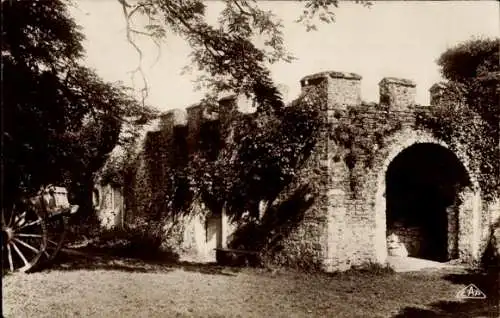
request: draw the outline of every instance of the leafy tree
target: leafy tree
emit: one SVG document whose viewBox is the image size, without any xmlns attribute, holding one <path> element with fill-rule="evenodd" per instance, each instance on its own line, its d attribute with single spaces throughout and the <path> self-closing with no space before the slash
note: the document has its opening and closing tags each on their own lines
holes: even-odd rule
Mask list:
<svg viewBox="0 0 500 318">
<path fill-rule="evenodd" d="M 142 124 L 154 113 L 151 109 L 140 104 L 130 96 L 126 88 L 118 84 L 104 82 L 89 68 L 82 66 L 84 51 L 82 44 L 84 37 L 79 28 L 69 16 L 66 2 L 58 0 L 50 1 L 10 1 L 1 1 L 3 23 L 2 32 L 2 82 L 3 88 L 2 129 L 4 192 L 3 202 L 17 197 L 24 191 L 33 191 L 41 185 L 51 183 L 62 184 L 70 187 L 77 196 L 78 203 L 85 206 L 88 201 L 94 174 L 103 164 L 111 150 L 118 144 L 128 143 L 136 134 L 135 124 Z"/>
<path fill-rule="evenodd" d="M 440 105 L 433 117 L 422 117 L 422 124 L 431 128 L 438 137 L 443 139 L 455 147 L 466 145 L 465 150 L 471 159 L 472 168 L 479 172 L 479 182 L 485 198 L 491 199 L 499 194 L 499 134 L 500 114 L 498 105 L 500 88 L 499 55 L 500 39 L 471 39 L 445 51 L 438 60 L 442 75 L 446 80 L 440 100 Z"/>
</svg>

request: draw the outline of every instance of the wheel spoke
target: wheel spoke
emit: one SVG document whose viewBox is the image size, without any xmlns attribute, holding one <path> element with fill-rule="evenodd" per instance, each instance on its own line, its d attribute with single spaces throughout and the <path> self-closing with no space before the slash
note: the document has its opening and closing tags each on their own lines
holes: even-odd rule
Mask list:
<svg viewBox="0 0 500 318">
<path fill-rule="evenodd" d="M 8 258 L 10 271 L 13 272 L 14 270 L 13 262 L 12 258 L 12 254 L 10 244 L 7 244 Z"/>
<path fill-rule="evenodd" d="M 14 238 L 15 241 L 28 248 L 36 253 L 38 253 L 41 251 L 39 250 L 38 250 L 34 247 L 27 243 L 16 238 Z"/>
<path fill-rule="evenodd" d="M 56 242 L 48 239 L 47 242 L 57 246 L 59 244 Z"/>
<path fill-rule="evenodd" d="M 21 215 L 15 216 L 14 225 L 14 226 L 17 225 L 21 225 L 18 223 L 22 220 L 25 220 L 26 212 L 25 210 Z"/>
<path fill-rule="evenodd" d="M 41 238 L 44 236 L 40 234 L 35 234 L 21 233 L 17 233 L 16 236 L 19 237 L 34 237 Z"/>
<path fill-rule="evenodd" d="M 40 219 L 33 221 L 23 225 L 22 226 L 18 228 L 18 230 L 34 225 L 40 224 L 42 220 Z"/>
<path fill-rule="evenodd" d="M 10 227 L 11 226 L 14 219 L 15 203 L 13 206 L 10 214 L 9 217 L 8 227 Z"/>
<path fill-rule="evenodd" d="M 5 226 L 6 224 L 5 213 L 5 209 L 2 208 L 1 217 L 1 222 L 2 226 Z"/>
<path fill-rule="evenodd" d="M 25 257 L 14 242 L 12 240 L 12 245 L 14 249 L 20 257 L 24 263 L 26 267 L 29 263 Z"/>
</svg>

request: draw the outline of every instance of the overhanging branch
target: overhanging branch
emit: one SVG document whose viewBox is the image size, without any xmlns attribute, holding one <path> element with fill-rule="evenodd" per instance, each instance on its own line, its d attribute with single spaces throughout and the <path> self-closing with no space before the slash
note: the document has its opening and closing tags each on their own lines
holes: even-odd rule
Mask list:
<svg viewBox="0 0 500 318">
<path fill-rule="evenodd" d="M 135 42 L 132 37 L 132 33 L 136 33 L 141 32 L 133 29 L 130 24 L 130 18 L 132 14 L 137 8 L 134 8 L 129 14 L 128 9 L 131 6 L 124 0 L 118 0 L 122 7 L 122 11 L 125 19 L 126 27 L 126 36 L 127 40 L 132 46 L 139 55 L 139 65 L 135 69 L 131 71 L 131 79 L 133 84 L 134 78 L 136 73 L 140 73 L 144 86 L 141 90 L 142 103 L 145 107 L 145 100 L 149 94 L 149 88 L 147 80 L 144 72 L 142 66 L 143 56 L 143 52 Z"/>
</svg>

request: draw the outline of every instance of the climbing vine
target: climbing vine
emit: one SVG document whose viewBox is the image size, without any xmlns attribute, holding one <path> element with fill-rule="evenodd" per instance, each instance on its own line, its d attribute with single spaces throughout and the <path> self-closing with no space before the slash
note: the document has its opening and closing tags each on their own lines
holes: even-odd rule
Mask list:
<svg viewBox="0 0 500 318">
<path fill-rule="evenodd" d="M 189 173 L 190 179 L 196 193 L 200 194 L 204 202 L 214 210 L 219 211 L 224 208 L 229 215 L 236 219 L 241 218 L 246 211 L 254 216 L 258 215 L 258 206 L 261 201 L 272 201 L 279 193 L 295 176 L 298 169 L 308 157 L 316 141 L 320 126 L 318 110 L 315 106 L 319 103 L 319 96 L 316 91 L 311 91 L 306 95 L 302 96 L 293 103 L 279 112 L 258 112 L 254 114 L 240 115 L 230 126 L 223 136 L 219 135 L 220 130 L 213 131 L 212 146 L 216 147 L 216 157 L 213 150 L 208 151 L 213 155 L 208 155 L 207 151 L 197 151 L 190 156 Z M 206 132 L 205 137 L 210 134 Z"/>
<path fill-rule="evenodd" d="M 369 169 L 373 167 L 375 156 L 379 149 L 384 148 L 386 137 L 401 129 L 402 122 L 400 118 L 389 112 L 371 112 L 366 108 L 374 105 L 364 105 L 344 111 L 337 111 L 334 115 L 337 121 L 331 129 L 331 138 L 344 149 L 343 156 L 339 153 L 335 156 L 334 160 L 339 160 L 343 159 L 350 172 L 349 176 L 350 188 L 352 195 L 356 197 L 364 180 L 365 172 Z"/>
<path fill-rule="evenodd" d="M 446 80 L 441 87 L 441 91 L 437 96 L 439 103 L 432 114 L 421 113 L 418 118 L 418 125 L 430 130 L 438 138 L 446 142 L 455 150 L 462 148 L 469 160 L 470 168 L 477 173 L 477 177 L 483 199 L 490 201 L 500 196 L 500 182 L 498 176 L 500 175 L 499 144 L 500 113 L 498 107 L 500 88 L 500 67 L 498 63 L 500 39 L 472 39 L 459 44 L 445 51 L 438 60 L 442 75 Z"/>
<path fill-rule="evenodd" d="M 417 115 L 417 125 L 432 132 L 435 137 L 447 143 L 453 151 L 464 151 L 469 161 L 468 163 L 471 170 L 479 172 L 477 178 L 483 199 L 490 201 L 499 196 L 500 192 L 498 176 L 500 174 L 498 160 L 499 156 L 498 139 L 498 130 L 494 131 L 476 112 L 464 105 L 456 104 L 448 104 L 444 103 L 433 112 L 419 112 Z"/>
<path fill-rule="evenodd" d="M 258 213 L 258 206 L 261 201 L 271 201 L 294 179 L 299 168 L 308 158 L 317 140 L 321 124 L 318 105 L 325 102 L 318 90 L 312 90 L 278 112 L 258 112 L 251 114 L 238 114 L 228 123 L 215 119 L 200 123 L 195 131 L 188 131 L 188 127 L 177 127 L 172 131 L 148 132 L 142 144 L 138 144 L 110 159 L 102 173 L 104 181 L 118 185 L 126 185 L 126 195 L 134 201 L 128 204 L 128 208 L 141 210 L 133 215 L 149 215 L 151 220 L 160 220 L 170 215 L 191 213 L 192 203 L 196 200 L 203 203 L 212 213 L 220 213 L 223 209 L 235 219 L 241 218 L 246 212 L 255 217 Z"/>
</svg>

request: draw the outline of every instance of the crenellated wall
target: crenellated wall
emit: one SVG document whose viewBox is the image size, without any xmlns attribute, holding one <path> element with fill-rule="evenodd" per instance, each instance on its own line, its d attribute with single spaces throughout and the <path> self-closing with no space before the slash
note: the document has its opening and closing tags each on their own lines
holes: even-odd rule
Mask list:
<svg viewBox="0 0 500 318">
<path fill-rule="evenodd" d="M 305 181 L 321 184 L 317 199 L 311 208 L 306 222 L 287 238 L 286 248 L 280 254 L 288 254 L 292 259 L 299 255 L 314 255 L 314 259 L 322 259 L 321 264 L 324 270 L 330 271 L 348 268 L 369 262 L 384 263 L 387 258 L 387 228 L 385 188 L 385 174 L 392 160 L 406 149 L 419 144 L 435 144 L 452 153 L 446 144 L 416 125 L 417 112 L 432 112 L 439 104 L 439 98 L 442 94 L 442 89 L 430 88 L 432 106 L 419 106 L 415 104 L 416 86 L 411 80 L 388 77 L 380 81 L 380 103 L 362 105 L 360 93 L 361 76 L 352 73 L 332 72 L 323 72 L 302 78 L 301 82 L 303 93 L 314 86 L 327 91 L 328 105 L 317 105 L 325 114 L 324 130 L 308 168 L 304 168 Z M 456 164 L 464 167 L 470 186 L 457 195 L 462 201 L 457 203 L 457 213 L 452 209 L 447 210 L 448 225 L 442 230 L 446 232 L 447 249 L 445 258 L 459 258 L 463 261 L 477 261 L 483 249 L 485 235 L 479 234 L 489 228 L 489 223 L 485 220 L 489 214 L 482 205 L 475 171 L 469 169 L 467 157 L 464 152 L 455 153 Z M 354 111 L 358 114 L 355 123 L 369 134 L 384 126 L 398 127 L 397 131 L 383 137 L 382 148 L 378 149 L 379 144 L 374 144 L 375 154 L 370 166 L 366 167 L 359 160 L 352 168 L 341 159 L 347 150 L 331 137 L 336 128 L 350 119 L 349 114 Z M 418 253 L 421 244 L 433 245 L 432 239 L 422 242 L 421 230 L 406 226 L 395 231 L 413 254 Z M 354 189 L 349 185 L 354 174 L 361 185 Z"/>
<path fill-rule="evenodd" d="M 315 87 L 325 91 L 328 103 L 313 106 L 320 110 L 323 119 L 319 137 L 311 155 L 294 180 L 270 206 L 277 206 L 298 192 L 308 204 L 298 224 L 291 229 L 272 250 L 269 260 L 280 265 L 304 267 L 311 265 L 326 271 L 343 270 L 370 262 L 386 263 L 388 230 L 386 192 L 386 173 L 396 157 L 414 145 L 437 145 L 454 156 L 457 165 L 462 166 L 470 184 L 456 195 L 459 199 L 447 213 L 448 223 L 445 227 L 448 257 L 469 261 L 478 259 L 487 239 L 487 231 L 499 206 L 486 207 L 481 201 L 476 171 L 470 169 L 465 151 L 452 151 L 446 144 L 416 125 L 417 112 L 432 113 L 438 106 L 444 87 L 438 84 L 431 88 L 431 106 L 419 106 L 415 104 L 416 84 L 410 80 L 388 77 L 379 81 L 380 103 L 364 104 L 360 92 L 362 76 L 353 73 L 337 72 L 322 72 L 304 77 L 300 82 L 303 95 Z M 161 116 L 157 130 L 148 133 L 139 159 L 134 183 L 129 184 L 129 197 L 134 197 L 134 202 L 127 204 L 128 221 L 134 216 L 150 213 L 155 196 L 168 186 L 172 167 L 186 164 L 188 155 L 199 148 L 204 137 L 202 129 L 206 123 L 212 123 L 220 129 L 222 138 L 231 139 L 231 125 L 239 115 L 236 95 L 220 99 L 218 107 L 211 107 L 201 104 L 182 110 L 169 111 Z M 227 246 L 239 224 L 229 224 L 226 216 L 211 216 L 207 213 L 208 217 L 186 221 L 183 240 L 195 259 L 214 260 L 213 248 Z M 372 158 L 359 157 L 353 164 L 345 160 L 350 150 L 333 137 L 337 128 L 348 122 L 365 132 L 366 138 L 374 139 Z M 432 240 L 424 242 L 420 228 L 400 225 L 391 232 L 397 234 L 412 256 L 418 254 L 421 246 L 432 244 Z M 392 127 L 385 135 L 375 136 L 381 127 Z M 207 209 L 200 202 L 193 209 Z M 305 184 L 309 187 L 307 191 L 301 190 Z M 148 149 L 156 149 L 153 156 Z"/>
</svg>

